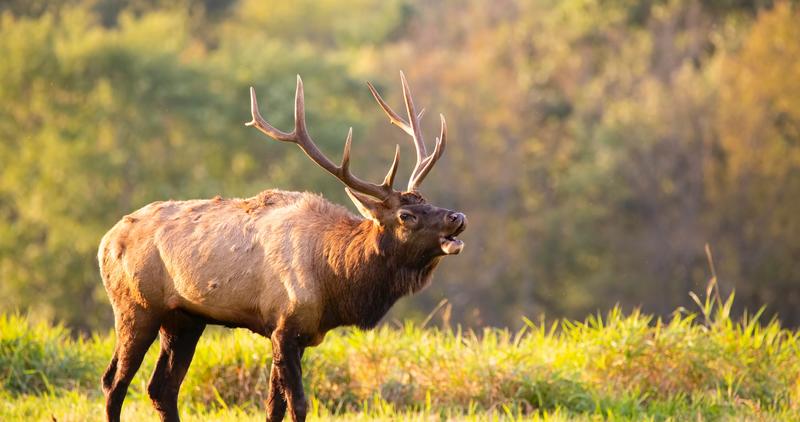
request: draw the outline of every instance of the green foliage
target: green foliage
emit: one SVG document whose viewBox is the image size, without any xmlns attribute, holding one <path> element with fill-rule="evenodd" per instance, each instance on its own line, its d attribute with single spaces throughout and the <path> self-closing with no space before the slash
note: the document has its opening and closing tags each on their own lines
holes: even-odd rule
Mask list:
<svg viewBox="0 0 800 422">
<path fill-rule="evenodd" d="M 86 332 L 111 327 L 111 313 L 97 273 L 96 248 L 103 233 L 121 217 L 154 200 L 253 195 L 266 188 L 319 191 L 336 202 L 347 203 L 339 184 L 309 162 L 296 148 L 270 141 L 241 124 L 248 119 L 247 86 L 258 88 L 265 116 L 281 128 L 290 128 L 294 74 L 304 75 L 309 126 L 323 151 L 337 158 L 349 125 L 354 126 L 353 167 L 358 175 L 376 181 L 383 175 L 396 142 L 402 145 L 400 179 L 408 174 L 412 153 L 409 141 L 385 121 L 363 84 L 373 80 L 393 105 L 400 105 L 397 69 L 408 73 L 418 102 L 429 111 L 422 125 L 433 134 L 437 112 L 446 114 L 452 143 L 422 190 L 432 202 L 467 212 L 471 222 L 463 255 L 443 262 L 432 287 L 415 299 L 401 301 L 388 319 L 418 316 L 446 296 L 452 302 L 452 319 L 467 326 L 510 325 L 518 329 L 521 315 L 579 316 L 619 304 L 627 310 L 637 306 L 664 317 L 677 306 L 690 304 L 685 292 L 707 279 L 702 245 L 714 245 L 726 291 L 739 291 L 735 313 L 767 305 L 765 312 L 791 325 L 800 324 L 799 257 L 800 140 L 800 41 L 797 3 L 762 1 L 615 0 L 463 2 L 389 1 L 123 0 L 6 1 L 0 7 L 0 246 L 0 312 L 21 311 Z"/>
<path fill-rule="evenodd" d="M 89 340 L 74 340 L 69 337 L 68 332 L 62 325 L 53 326 L 43 323 L 34 323 L 28 319 L 19 315 L 1 315 L 0 323 L 0 388 L 3 392 L 11 394 L 45 394 L 76 389 L 93 390 L 97 383 L 97 376 L 103 365 L 102 361 L 108 354 L 105 350 L 112 348 L 113 339 L 96 337 Z"/>
</svg>

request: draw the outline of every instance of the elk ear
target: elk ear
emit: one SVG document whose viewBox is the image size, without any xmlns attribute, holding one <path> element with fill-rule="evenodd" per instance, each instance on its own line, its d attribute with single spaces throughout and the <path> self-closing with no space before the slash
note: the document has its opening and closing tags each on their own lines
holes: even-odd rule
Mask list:
<svg viewBox="0 0 800 422">
<path fill-rule="evenodd" d="M 372 198 L 367 195 L 352 190 L 346 186 L 345 190 L 351 200 L 356 206 L 360 214 L 366 218 L 375 221 L 376 223 L 380 223 L 379 215 L 381 210 L 385 208 L 382 202 Z"/>
</svg>

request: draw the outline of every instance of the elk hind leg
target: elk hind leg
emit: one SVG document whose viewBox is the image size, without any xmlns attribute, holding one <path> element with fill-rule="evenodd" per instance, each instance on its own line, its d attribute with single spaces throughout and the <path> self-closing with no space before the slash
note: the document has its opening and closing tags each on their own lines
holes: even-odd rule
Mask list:
<svg viewBox="0 0 800 422">
<path fill-rule="evenodd" d="M 106 417 L 108 421 L 115 422 L 120 420 L 121 408 L 127 392 L 128 386 L 139 368 L 148 349 L 157 335 L 159 323 L 156 316 L 148 314 L 138 309 L 129 313 L 115 312 L 116 330 L 117 339 L 112 359 L 102 378 L 102 386 L 106 401 Z"/>
</svg>

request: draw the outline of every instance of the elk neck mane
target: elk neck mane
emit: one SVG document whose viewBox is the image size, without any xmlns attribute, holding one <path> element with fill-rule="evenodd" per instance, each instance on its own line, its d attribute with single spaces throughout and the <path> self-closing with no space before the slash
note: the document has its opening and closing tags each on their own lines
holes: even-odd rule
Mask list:
<svg viewBox="0 0 800 422">
<path fill-rule="evenodd" d="M 326 222 L 320 233 L 318 251 L 320 257 L 316 271 L 325 291 L 326 299 L 323 324 L 328 328 L 344 325 L 355 325 L 364 329 L 374 327 L 397 300 L 406 295 L 418 292 L 428 284 L 440 258 L 436 256 L 426 256 L 414 250 L 404 250 L 403 246 L 382 227 L 370 220 L 355 216 L 343 207 L 329 202 L 322 197 L 316 196 L 320 201 L 315 208 L 325 216 Z"/>
</svg>

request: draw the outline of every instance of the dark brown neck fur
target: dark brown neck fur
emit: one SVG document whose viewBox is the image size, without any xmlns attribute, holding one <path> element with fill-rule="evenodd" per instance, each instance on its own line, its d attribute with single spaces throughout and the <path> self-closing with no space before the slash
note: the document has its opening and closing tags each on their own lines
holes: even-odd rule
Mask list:
<svg viewBox="0 0 800 422">
<path fill-rule="evenodd" d="M 366 329 L 374 327 L 398 299 L 407 294 L 415 293 L 425 287 L 438 263 L 439 257 L 411 256 L 405 253 L 392 237 L 371 221 L 352 219 L 329 228 L 323 236 L 325 267 L 318 270 L 325 287 L 326 301 L 322 325 L 325 330 L 344 325 L 354 325 Z"/>
</svg>

